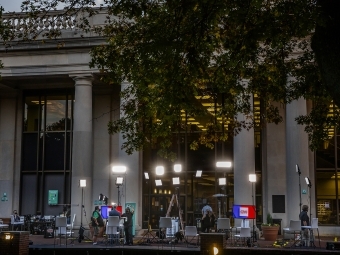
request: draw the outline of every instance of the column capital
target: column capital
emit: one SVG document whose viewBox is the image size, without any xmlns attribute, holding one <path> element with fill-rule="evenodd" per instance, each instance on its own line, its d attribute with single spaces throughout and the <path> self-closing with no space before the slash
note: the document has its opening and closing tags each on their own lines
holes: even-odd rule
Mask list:
<svg viewBox="0 0 340 255">
<path fill-rule="evenodd" d="M 69 75 L 75 82 L 75 86 L 92 86 L 92 82 L 94 79 L 92 74 L 81 73 L 79 74 L 73 74 Z"/>
</svg>

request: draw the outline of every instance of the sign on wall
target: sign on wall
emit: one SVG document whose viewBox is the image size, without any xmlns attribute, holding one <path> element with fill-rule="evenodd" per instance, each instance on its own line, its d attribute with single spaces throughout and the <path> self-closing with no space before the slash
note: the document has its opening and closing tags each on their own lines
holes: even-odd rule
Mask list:
<svg viewBox="0 0 340 255">
<path fill-rule="evenodd" d="M 133 215 L 132 219 L 133 223 L 132 231 L 132 235 L 135 236 L 135 226 L 136 210 L 136 203 L 132 202 L 128 203 L 125 203 L 125 207 L 128 208 L 129 206 L 131 213 L 132 211 L 134 212 Z"/>
<path fill-rule="evenodd" d="M 48 197 L 48 205 L 57 205 L 58 203 L 58 190 L 49 190 Z"/>
</svg>

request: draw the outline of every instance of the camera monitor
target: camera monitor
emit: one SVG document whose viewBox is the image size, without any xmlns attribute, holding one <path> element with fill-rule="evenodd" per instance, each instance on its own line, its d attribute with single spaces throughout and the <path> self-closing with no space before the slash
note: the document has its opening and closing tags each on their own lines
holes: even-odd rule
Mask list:
<svg viewBox="0 0 340 255">
<path fill-rule="evenodd" d="M 108 219 L 109 215 L 109 213 L 111 210 L 112 206 L 101 206 L 101 215 L 103 219 Z"/>
<path fill-rule="evenodd" d="M 256 213 L 255 206 L 253 205 L 233 205 L 233 217 L 239 219 L 255 219 Z"/>
</svg>

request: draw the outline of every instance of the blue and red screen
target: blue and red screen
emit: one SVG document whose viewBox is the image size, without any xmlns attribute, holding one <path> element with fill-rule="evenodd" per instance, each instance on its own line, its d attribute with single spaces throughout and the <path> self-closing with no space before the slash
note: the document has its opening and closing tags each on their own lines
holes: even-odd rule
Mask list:
<svg viewBox="0 0 340 255">
<path fill-rule="evenodd" d="M 255 219 L 256 213 L 255 206 L 253 205 L 233 205 L 233 217 L 239 219 Z"/>
</svg>

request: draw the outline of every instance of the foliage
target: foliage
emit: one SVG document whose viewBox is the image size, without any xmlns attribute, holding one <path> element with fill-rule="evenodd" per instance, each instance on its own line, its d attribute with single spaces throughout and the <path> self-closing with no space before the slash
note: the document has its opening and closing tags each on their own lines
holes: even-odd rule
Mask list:
<svg viewBox="0 0 340 255">
<path fill-rule="evenodd" d="M 339 36 L 338 29 L 340 24 L 337 12 L 340 1 L 330 0 L 280 0 L 274 1 L 254 0 L 238 1 L 156 0 L 104 0 L 108 13 L 105 26 L 92 28 L 88 18 L 97 13 L 92 8 L 94 0 L 25 0 L 22 7 L 34 20 L 63 3 L 66 7 L 61 15 L 68 15 L 72 12 L 86 12 L 78 22 L 77 27 L 86 31 L 93 30 L 108 39 L 106 44 L 91 50 L 91 67 L 99 67 L 103 74 L 103 80 L 114 86 L 122 83 L 126 84 L 121 94 L 123 115 L 119 120 L 108 123 L 108 129 L 111 134 L 121 132 L 126 141 L 122 148 L 129 153 L 159 143 L 161 147 L 160 153 L 166 158 L 175 159 L 175 154 L 169 149 L 174 142 L 173 135 L 183 132 L 189 133 L 198 131 L 187 121 L 192 118 L 205 124 L 206 129 L 199 138 L 191 143 L 190 148 L 197 149 L 199 145 L 213 148 L 216 141 L 223 141 L 245 129 L 253 129 L 255 117 L 250 99 L 254 93 L 262 100 L 260 119 L 263 125 L 270 122 L 277 123 L 283 122 L 276 103 L 286 104 L 296 99 L 303 98 L 313 101 L 313 110 L 306 115 L 297 118 L 298 124 L 304 125 L 310 139 L 312 149 L 316 148 L 321 140 L 327 138 L 327 128 L 339 124 L 339 114 L 336 110 L 332 116 L 328 114 L 328 108 L 332 100 L 339 106 L 340 85 L 338 86 L 340 67 Z M 53 39 L 61 35 L 57 30 L 41 36 Z M 37 38 L 26 32 L 16 37 L 24 39 Z M 213 107 L 213 113 L 201 104 L 206 101 Z M 238 117 L 244 115 L 244 120 Z"/>
<path fill-rule="evenodd" d="M 274 225 L 272 216 L 268 211 L 267 216 L 266 220 L 267 218 L 267 223 L 262 223 L 262 226 L 279 226 L 279 224 L 275 224 Z"/>
</svg>

